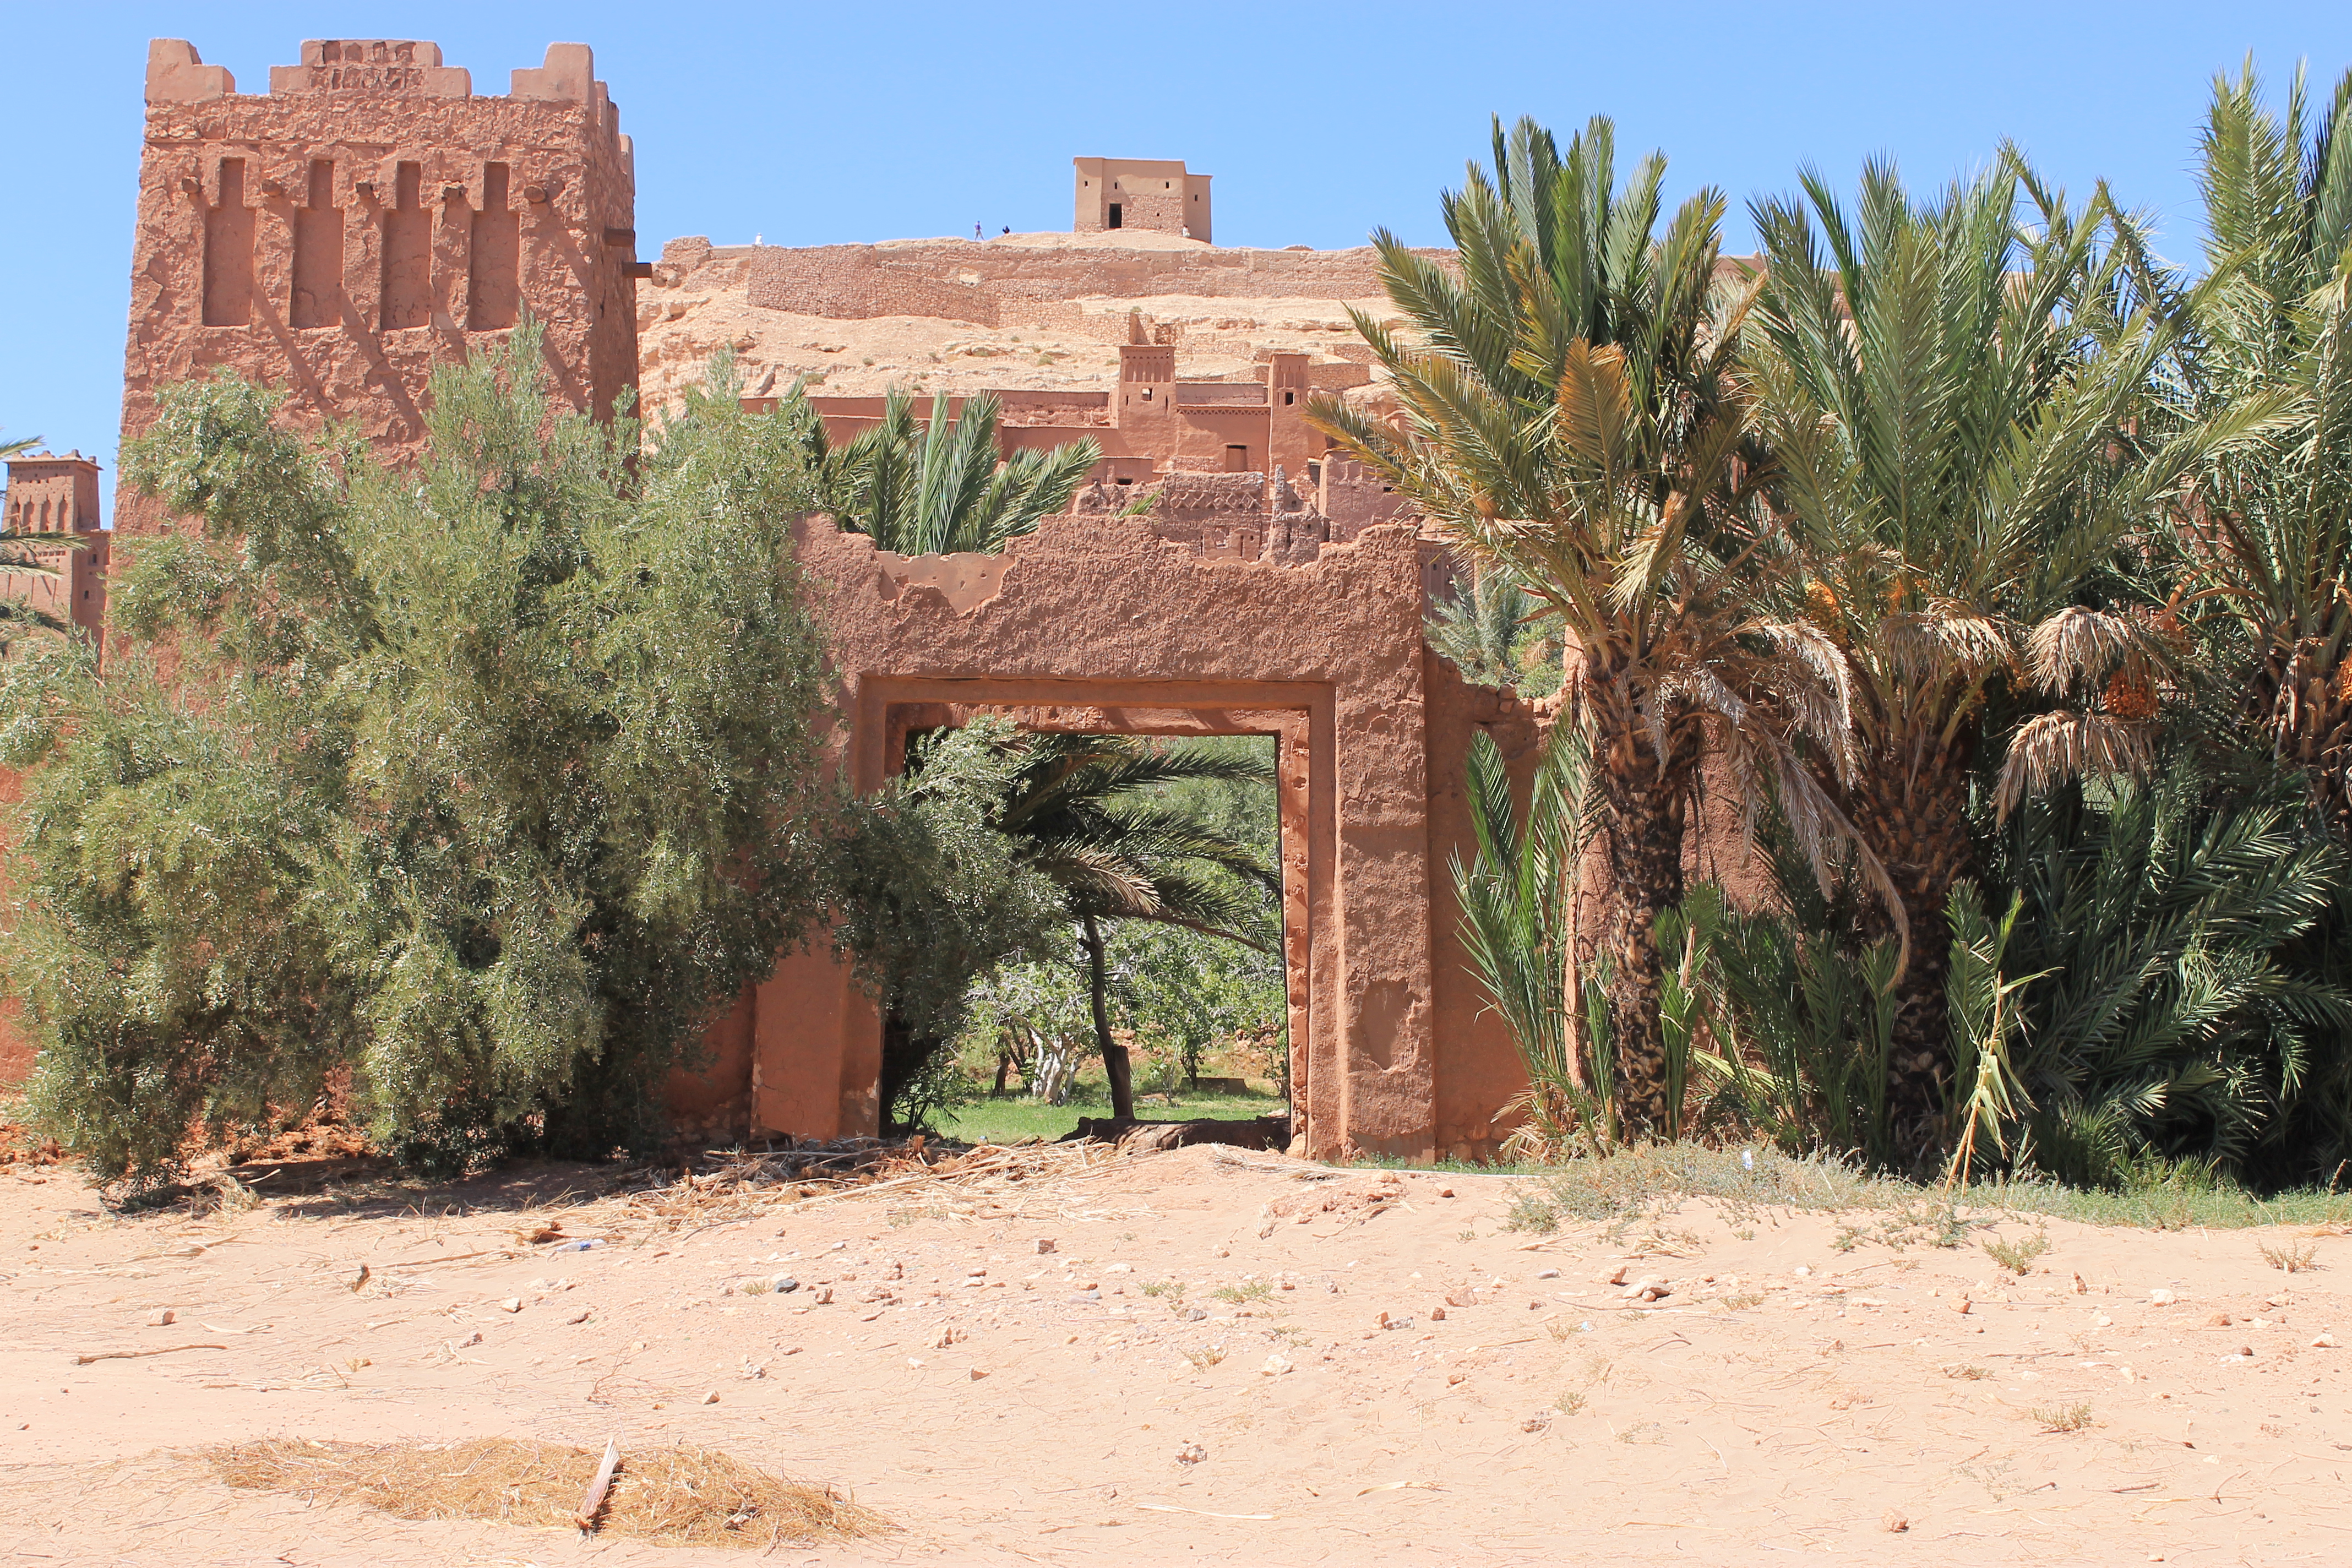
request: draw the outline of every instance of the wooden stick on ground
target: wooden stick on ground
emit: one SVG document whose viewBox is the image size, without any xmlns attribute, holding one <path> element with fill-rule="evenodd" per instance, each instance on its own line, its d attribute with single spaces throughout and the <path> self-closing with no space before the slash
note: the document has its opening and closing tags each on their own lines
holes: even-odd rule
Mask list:
<svg viewBox="0 0 2352 1568">
<path fill-rule="evenodd" d="M 108 1359 L 133 1359 L 186 1351 L 205 1350 L 224 1351 L 229 1347 L 220 1344 L 193 1343 L 181 1345 L 144 1350 L 107 1352 L 76 1355 L 75 1365 L 86 1365 Z"/>
<path fill-rule="evenodd" d="M 597 1514 L 603 1506 L 619 1460 L 616 1437 L 608 1437 L 608 1447 L 599 1469 L 587 1489 L 581 1508 L 573 1521 L 583 1533 L 593 1531 Z"/>
</svg>

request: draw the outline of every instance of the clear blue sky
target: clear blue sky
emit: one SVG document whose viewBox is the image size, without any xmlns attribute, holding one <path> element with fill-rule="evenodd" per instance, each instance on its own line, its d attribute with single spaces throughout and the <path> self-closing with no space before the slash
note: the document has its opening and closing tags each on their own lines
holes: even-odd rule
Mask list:
<svg viewBox="0 0 2352 1568">
<path fill-rule="evenodd" d="M 1382 224 L 1417 243 L 1442 243 L 1435 198 L 1486 145 L 1488 114 L 1533 114 L 1565 134 L 1597 111 L 1616 117 L 1622 149 L 1664 148 L 1676 193 L 1712 182 L 1732 195 L 1731 246 L 1747 248 L 1746 197 L 1788 188 L 1805 160 L 1847 185 L 1864 156 L 1891 153 L 1918 184 L 1982 163 L 2010 136 L 2074 192 L 2105 176 L 2126 200 L 2162 215 L 2169 255 L 2194 256 L 2193 133 L 2211 75 L 2252 54 L 2277 84 L 2304 58 L 2323 91 L 2352 60 L 2352 4 L 1924 5 L 1509 4 L 309 4 L 10 5 L 0 26 L 0 141 L 10 159 L 0 247 L 0 432 L 95 453 L 113 465 L 146 40 L 182 36 L 257 92 L 309 36 L 429 37 L 488 94 L 556 39 L 589 42 L 636 146 L 641 255 L 677 235 L 800 244 L 1069 226 L 1073 154 L 1181 158 L 1217 177 L 1216 236 L 1229 245 L 1346 247 Z"/>
</svg>

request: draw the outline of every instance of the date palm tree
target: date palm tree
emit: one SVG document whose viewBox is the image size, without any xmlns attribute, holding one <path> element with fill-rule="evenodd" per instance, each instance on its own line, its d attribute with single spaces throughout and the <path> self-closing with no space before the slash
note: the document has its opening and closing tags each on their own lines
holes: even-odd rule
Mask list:
<svg viewBox="0 0 2352 1568">
<path fill-rule="evenodd" d="M 1612 886 L 1593 969 L 1602 986 L 1621 1124 L 1634 1138 L 1662 1133 L 1670 1123 L 1657 919 L 1684 900 L 1684 840 L 1706 751 L 1719 756 L 1749 799 L 1772 777 L 1806 841 L 1818 849 L 1842 827 L 1835 806 L 1795 761 L 1786 735 L 1802 731 L 1830 758 L 1845 755 L 1844 667 L 1826 637 L 1799 617 L 1773 614 L 1766 580 L 1787 572 L 1786 541 L 1760 500 L 1766 475 L 1736 356 L 1753 288 L 1727 276 L 1718 253 L 1723 195 L 1707 189 L 1687 199 L 1659 232 L 1664 157 L 1652 153 L 1618 184 L 1612 122 L 1596 117 L 1561 156 L 1550 133 L 1525 119 L 1507 135 L 1496 121 L 1492 173 L 1472 163 L 1464 188 L 1442 198 L 1459 273 L 1418 256 L 1384 230 L 1375 235 L 1384 286 L 1412 335 L 1356 311 L 1355 323 L 1389 375 L 1401 415 L 1393 423 L 1324 398 L 1309 419 L 1386 478 L 1482 570 L 1507 573 L 1562 633 L 1579 718 L 1588 731 L 1599 828 Z"/>
<path fill-rule="evenodd" d="M 1022 759 L 998 825 L 1019 843 L 1018 856 L 1060 888 L 1086 953 L 1091 1018 L 1118 1121 L 1131 1121 L 1135 1115 L 1131 1065 L 1127 1049 L 1112 1037 L 1108 1017 L 1105 925 L 1117 921 L 1142 921 L 1185 928 L 1264 951 L 1271 946 L 1265 890 L 1279 891 L 1279 873 L 1254 847 L 1162 794 L 1163 786 L 1195 781 L 1272 782 L 1273 763 L 1261 755 L 1199 745 L 1159 745 L 1129 736 L 1035 733 L 1022 738 Z"/>
<path fill-rule="evenodd" d="M 2176 338 L 2125 282 L 2137 238 L 2101 191 L 2079 214 L 2036 184 L 2013 155 L 2000 168 L 1922 202 L 1906 194 L 1891 164 L 1865 164 L 1853 212 L 1808 170 L 1801 196 L 1755 204 L 1766 273 L 1748 353 L 1759 420 L 1777 455 L 1773 499 L 1795 534 L 1811 616 L 1837 645 L 1850 689 L 1859 767 L 1842 752 L 1818 752 L 1812 770 L 1891 877 L 1910 919 L 1912 952 L 1897 978 L 1889 1073 L 1893 1145 L 1898 1157 L 1921 1163 L 1934 1153 L 1953 1060 L 1946 1010 L 1947 906 L 1954 886 L 1978 874 L 1969 811 L 1989 690 L 2031 663 L 2045 683 L 2062 687 L 2146 638 L 2144 619 L 2128 616 L 2111 557 L 2137 528 L 2159 523 L 2186 471 L 2245 429 L 2250 420 L 2177 426 L 2166 440 L 2142 439 L 2136 421 L 2147 384 Z M 2139 733 L 2122 697 L 2037 720 L 2020 738 L 2021 771 L 2052 777 L 2067 756 L 2126 767 L 2145 759 Z M 1884 905 L 1865 908 L 1865 942 L 1889 935 Z M 2021 195 L 2038 221 L 2020 226 Z"/>
<path fill-rule="evenodd" d="M 2251 63 L 2235 79 L 2217 78 L 2200 148 L 2209 267 L 2220 279 L 2189 298 L 2196 331 L 2184 363 L 2185 395 L 2192 413 L 2210 416 L 2263 399 L 2287 399 L 2292 423 L 2266 450 L 2224 454 L 2202 475 L 2195 511 L 2183 531 L 2191 622 L 2216 640 L 2243 710 L 2283 763 L 2304 773 L 2313 804 L 2338 842 L 2352 843 L 2352 71 L 2339 80 L 2326 107 L 2315 113 L 2299 69 L 2282 113 L 2266 109 Z"/>
<path fill-rule="evenodd" d="M 1436 605 L 1425 620 L 1424 632 L 1431 647 L 1449 659 L 1468 681 L 1499 688 L 1515 684 L 1520 672 L 1514 658 L 1515 647 L 1532 605 L 1507 571 L 1491 569 L 1475 574 L 1467 584 L 1456 583 L 1448 597 Z"/>
<path fill-rule="evenodd" d="M 835 449 L 824 442 L 822 422 L 811 415 L 816 470 L 831 478 L 832 505 L 842 527 L 872 535 L 879 548 L 908 555 L 1001 550 L 1008 539 L 1033 531 L 1044 517 L 1066 510 L 1088 473 L 1102 460 L 1099 445 L 1088 438 L 1046 450 L 1024 448 L 1006 455 L 998 443 L 1000 405 L 991 394 L 970 396 L 953 419 L 946 395 L 935 396 L 928 420 L 918 420 L 912 395 L 893 388 L 880 422 Z"/>
</svg>

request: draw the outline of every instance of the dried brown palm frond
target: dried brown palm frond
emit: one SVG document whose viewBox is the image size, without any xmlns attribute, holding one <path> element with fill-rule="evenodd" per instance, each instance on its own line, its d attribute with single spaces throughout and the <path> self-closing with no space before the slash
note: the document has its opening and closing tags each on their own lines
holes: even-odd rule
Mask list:
<svg viewBox="0 0 2352 1568">
<path fill-rule="evenodd" d="M 2151 742 L 2147 725 L 2097 710 L 2062 710 L 2037 715 L 2021 727 L 2011 740 L 1997 791 L 1997 807 L 2004 817 L 2028 795 L 2044 793 L 2061 783 L 2090 777 L 2139 776 L 2146 772 L 2151 754 Z"/>
<path fill-rule="evenodd" d="M 1974 682 L 2010 667 L 2014 658 L 2012 634 L 2003 620 L 1958 602 L 1944 599 L 1916 610 L 1899 610 L 1879 618 L 1874 638 L 1892 665 L 1898 679 L 1922 684 L 1955 680 Z"/>
<path fill-rule="evenodd" d="M 2137 641 L 2130 619 L 2119 613 L 2076 605 L 2064 608 L 2036 625 L 2027 639 L 2028 668 L 2035 684 L 2054 694 L 2064 693 L 2079 684 L 2092 685 L 2107 677 Z"/>
</svg>

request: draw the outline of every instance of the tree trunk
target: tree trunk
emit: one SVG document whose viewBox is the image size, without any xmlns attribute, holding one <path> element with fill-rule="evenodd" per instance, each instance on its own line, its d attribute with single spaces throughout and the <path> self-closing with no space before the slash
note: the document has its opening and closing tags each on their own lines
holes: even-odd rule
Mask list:
<svg viewBox="0 0 2352 1568">
<path fill-rule="evenodd" d="M 1884 865 L 1906 909 L 1910 938 L 1909 965 L 1896 984 L 1896 1009 L 1889 1044 L 1887 1083 L 1890 1145 L 1897 1159 L 1917 1171 L 1934 1168 L 1946 1144 L 1945 1110 L 1954 1090 L 1947 991 L 1950 941 L 1946 911 L 1952 888 L 1978 871 L 1967 811 L 1973 737 L 1964 733 L 1948 747 L 1924 743 L 1924 755 L 1900 753 L 1865 758 L 1853 793 L 1851 816 L 1858 831 Z M 1873 943 L 1893 935 L 1893 922 L 1882 901 L 1873 898 L 1863 910 L 1863 937 Z"/>
<path fill-rule="evenodd" d="M 1009 1047 L 1000 1046 L 1000 1058 L 990 1097 L 1000 1100 L 1005 1097 L 1010 1073 L 1013 1064 L 1013 1054 Z"/>
<path fill-rule="evenodd" d="M 1690 785 L 1698 763 L 1700 732 L 1696 723 L 1680 715 L 1667 723 L 1667 754 L 1659 756 L 1650 727 L 1616 681 L 1591 678 L 1587 684 L 1596 718 L 1594 771 L 1604 807 L 1602 840 L 1611 880 L 1601 944 L 1612 963 L 1606 998 L 1621 1131 L 1628 1139 L 1664 1138 L 1673 1131 L 1675 1108 L 1669 1104 L 1664 1039 L 1660 1016 L 1663 967 L 1654 932 L 1658 915 L 1684 899 L 1683 845 Z"/>
<path fill-rule="evenodd" d="M 1090 1005 L 1097 1045 L 1104 1061 L 1112 1100 L 1113 1118 L 1122 1121 L 1134 1121 L 1135 1113 L 1130 1059 L 1127 1048 L 1113 1040 L 1107 1008 L 1107 971 L 1104 942 L 1092 915 L 1081 917 L 1082 932 L 1089 963 Z"/>
</svg>

